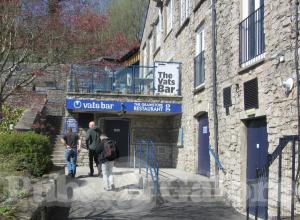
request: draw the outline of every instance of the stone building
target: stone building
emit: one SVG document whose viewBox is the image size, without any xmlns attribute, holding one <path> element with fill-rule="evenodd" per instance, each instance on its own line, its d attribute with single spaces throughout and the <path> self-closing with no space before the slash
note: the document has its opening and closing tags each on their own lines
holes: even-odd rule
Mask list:
<svg viewBox="0 0 300 220">
<path fill-rule="evenodd" d="M 180 92 L 176 90 L 173 95 L 168 95 L 158 94 L 153 89 L 154 80 L 153 76 L 154 66 L 142 66 L 138 65 L 139 59 L 139 48 L 135 48 L 118 61 L 120 65 L 110 65 L 105 62 L 104 65 L 71 65 L 67 79 L 67 90 L 65 99 L 66 105 L 65 124 L 65 128 L 71 127 L 78 131 L 85 141 L 85 135 L 90 121 L 95 121 L 97 127 L 99 127 L 107 136 L 116 141 L 120 152 L 119 164 L 123 166 L 133 166 L 136 159 L 137 152 L 135 150 L 141 141 L 152 141 L 155 147 L 160 163 L 160 167 L 173 167 L 173 161 L 177 158 L 176 151 L 172 151 L 177 144 L 179 128 L 179 120 L 181 113 L 181 99 Z M 79 155 L 79 165 L 88 165 L 88 154 L 84 152 Z M 140 74 L 148 72 L 148 76 L 140 76 Z M 180 66 L 177 62 L 173 65 Z M 176 83 L 180 82 L 177 78 Z"/>
<path fill-rule="evenodd" d="M 173 151 L 177 150 L 177 156 L 173 162 L 176 168 L 215 178 L 217 183 L 234 207 L 241 211 L 246 212 L 249 195 L 250 181 L 256 178 L 256 168 L 262 168 L 268 163 L 268 154 L 272 154 L 279 144 L 279 138 L 289 135 L 297 135 L 298 123 L 297 95 L 295 57 L 295 1 L 265 1 L 261 0 L 249 1 L 245 0 L 217 1 L 213 6 L 213 1 L 203 0 L 154 0 L 150 0 L 140 51 L 142 65 L 156 65 L 154 61 L 175 61 L 181 63 L 181 77 L 182 113 L 181 118 L 177 118 L 184 133 L 184 145 L 180 148 L 174 146 Z M 289 215 L 291 210 L 292 164 L 292 150 L 291 141 L 284 149 L 281 156 L 283 161 L 280 177 L 278 167 L 279 160 L 277 156 L 268 169 L 269 178 L 262 183 L 268 188 L 267 199 L 262 202 L 258 215 L 262 217 L 275 216 L 279 206 L 282 215 Z M 214 157 L 208 151 L 215 152 L 225 172 L 216 169 Z M 278 178 L 281 178 L 281 205 L 278 195 Z M 294 83 L 294 87 L 289 90 L 283 84 L 290 81 Z M 216 80 L 214 81 L 214 60 L 216 64 Z M 254 215 L 254 209 L 250 207 L 249 213 Z M 213 13 L 215 8 L 216 17 L 215 24 Z M 214 97 L 214 82 L 216 92 Z"/>
</svg>

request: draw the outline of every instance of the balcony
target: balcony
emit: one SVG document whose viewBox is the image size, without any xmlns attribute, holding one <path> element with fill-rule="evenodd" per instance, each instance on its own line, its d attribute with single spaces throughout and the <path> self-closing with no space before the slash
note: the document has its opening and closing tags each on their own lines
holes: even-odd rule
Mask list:
<svg viewBox="0 0 300 220">
<path fill-rule="evenodd" d="M 204 83 L 205 77 L 205 66 L 204 51 L 202 51 L 199 55 L 194 58 L 194 87 L 196 88 L 200 86 Z"/>
<path fill-rule="evenodd" d="M 67 86 L 66 109 L 75 112 L 98 112 L 122 115 L 122 112 L 126 112 L 127 115 L 134 114 L 144 114 L 155 115 L 155 114 L 170 115 L 181 114 L 181 103 L 182 99 L 180 91 L 180 63 L 172 62 L 155 62 L 154 66 L 150 67 L 138 66 L 120 67 L 112 69 L 111 68 L 74 65 L 71 66 L 67 82 Z"/>
<path fill-rule="evenodd" d="M 150 67 L 132 66 L 124 68 L 111 69 L 99 67 L 82 66 L 76 65 L 72 65 L 69 76 L 68 81 L 68 93 L 109 94 L 129 94 L 150 95 L 154 95 L 154 67 Z M 146 76 L 141 78 L 141 75 Z"/>
<path fill-rule="evenodd" d="M 241 67 L 247 66 L 264 58 L 265 46 L 264 23 L 264 5 L 263 5 L 255 11 L 239 24 L 239 47 L 240 57 L 239 62 Z"/>
</svg>

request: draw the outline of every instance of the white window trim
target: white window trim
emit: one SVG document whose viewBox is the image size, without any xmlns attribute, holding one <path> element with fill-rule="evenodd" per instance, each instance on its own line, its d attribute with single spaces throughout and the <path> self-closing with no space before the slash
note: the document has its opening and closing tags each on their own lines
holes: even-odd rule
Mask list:
<svg viewBox="0 0 300 220">
<path fill-rule="evenodd" d="M 253 65 L 262 60 L 265 59 L 265 52 L 261 54 L 244 63 L 241 64 L 241 68 L 246 68 Z M 249 1 L 247 0 L 242 0 L 242 20 L 243 20 L 247 19 L 250 15 L 249 12 Z M 260 0 L 255 0 L 254 5 L 254 10 L 255 10 L 259 9 L 262 5 Z M 246 40 L 248 44 L 248 38 L 246 35 Z"/>
<path fill-rule="evenodd" d="M 180 3 L 180 23 L 181 25 L 184 24 L 187 19 L 188 18 L 189 18 L 191 11 L 191 7 L 190 0 L 181 0 Z"/>
<path fill-rule="evenodd" d="M 242 20 L 246 19 L 249 15 L 249 1 L 247 0 L 243 0 L 242 3 Z M 254 6 L 255 10 L 256 10 L 261 7 L 260 0 L 255 0 Z"/>
<path fill-rule="evenodd" d="M 161 46 L 161 38 L 162 40 L 161 36 L 162 36 L 160 24 L 162 22 L 159 20 L 155 27 L 156 41 L 155 46 L 155 50 Z"/>
<path fill-rule="evenodd" d="M 153 32 L 149 40 L 149 61 L 148 65 L 150 66 L 153 65 L 153 55 L 154 53 L 153 50 L 154 52 L 153 48 Z"/>
<path fill-rule="evenodd" d="M 166 25 L 167 23 L 166 35 L 168 35 L 173 28 L 173 0 L 169 0 L 169 1 L 166 8 L 167 10 L 167 20 Z"/>
<path fill-rule="evenodd" d="M 205 35 L 204 26 L 202 25 L 197 29 L 196 34 L 196 47 L 195 52 L 196 54 L 194 55 L 198 56 L 201 52 L 205 50 Z M 201 51 L 200 48 L 200 39 L 201 41 Z M 201 40 L 200 38 L 201 35 Z"/>
</svg>

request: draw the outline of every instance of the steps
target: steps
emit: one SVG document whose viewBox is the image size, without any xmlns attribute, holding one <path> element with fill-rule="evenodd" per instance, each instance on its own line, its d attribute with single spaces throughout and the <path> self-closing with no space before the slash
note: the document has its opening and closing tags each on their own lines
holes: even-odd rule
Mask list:
<svg viewBox="0 0 300 220">
<path fill-rule="evenodd" d="M 57 135 L 56 140 L 55 142 L 53 151 L 51 156 L 53 164 L 56 166 L 65 166 L 66 162 L 65 161 L 65 147 L 60 141 L 60 140 L 62 137 L 62 135 Z"/>
<path fill-rule="evenodd" d="M 205 204 L 206 205 L 220 203 L 226 206 L 226 200 L 222 195 L 219 189 L 215 187 L 214 180 L 198 175 L 190 174 L 179 171 L 175 169 L 167 169 L 167 171 L 162 171 L 159 177 L 159 195 L 158 200 L 162 203 L 181 203 L 188 202 Z M 146 178 L 145 172 L 142 172 L 142 174 L 137 174 L 141 180 L 143 187 L 145 195 L 153 198 L 154 200 L 155 196 L 152 192 L 153 188 L 153 183 L 151 177 Z"/>
<path fill-rule="evenodd" d="M 165 180 L 160 182 L 159 187 L 160 195 L 161 199 L 165 202 L 205 202 L 209 203 L 226 201 L 221 195 L 220 190 L 214 187 L 214 181 L 181 181 L 176 179 L 174 180 Z"/>
<path fill-rule="evenodd" d="M 66 165 L 65 156 L 65 146 L 61 143 L 60 139 L 62 138 L 62 135 L 57 135 L 53 151 L 51 157 L 52 157 L 52 161 L 55 166 L 64 166 Z M 81 148 L 81 152 L 77 155 L 77 165 L 80 166 L 87 166 L 89 165 L 88 150 Z"/>
</svg>

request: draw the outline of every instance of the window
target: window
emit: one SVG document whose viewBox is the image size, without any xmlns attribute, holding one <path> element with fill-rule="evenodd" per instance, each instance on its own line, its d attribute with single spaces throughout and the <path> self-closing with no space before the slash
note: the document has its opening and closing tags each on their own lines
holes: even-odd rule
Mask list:
<svg viewBox="0 0 300 220">
<path fill-rule="evenodd" d="M 150 66 L 153 65 L 153 45 L 154 47 L 153 42 L 153 34 L 152 34 L 149 40 L 149 54 L 148 52 L 149 56 L 149 61 L 148 65 Z"/>
<path fill-rule="evenodd" d="M 156 31 L 155 29 L 155 35 L 156 35 L 154 40 L 155 40 L 154 50 L 155 50 L 159 47 L 161 43 L 161 39 L 162 25 L 162 16 L 160 15 L 158 19 L 158 21 L 155 27 Z"/>
<path fill-rule="evenodd" d="M 173 0 L 170 0 L 167 5 L 166 8 L 167 20 L 166 27 L 167 25 L 166 30 L 166 34 L 167 34 L 172 30 L 173 26 Z"/>
<path fill-rule="evenodd" d="M 203 50 L 204 52 L 204 29 L 202 25 L 201 28 L 200 26 L 196 33 L 196 56 L 200 54 Z"/>
<path fill-rule="evenodd" d="M 142 51 L 142 62 L 141 62 L 143 67 L 142 68 L 140 77 L 143 78 L 144 78 L 144 77 L 146 74 L 146 66 L 148 66 L 148 62 L 147 49 L 147 45 L 145 45 Z"/>
<path fill-rule="evenodd" d="M 181 12 L 180 10 L 181 16 L 181 21 L 180 19 L 181 23 L 180 21 L 181 25 L 182 25 L 189 16 L 191 11 L 190 6 L 191 8 L 190 1 L 191 0 L 181 0 Z"/>
<path fill-rule="evenodd" d="M 229 115 L 229 107 L 232 106 L 231 93 L 231 87 L 226 87 L 228 88 L 224 88 L 223 91 L 223 101 L 224 107 L 226 111 L 226 115 Z"/>
<path fill-rule="evenodd" d="M 264 56 L 265 47 L 264 24 L 264 6 L 262 0 L 243 0 L 242 15 L 243 21 L 239 24 L 240 52 L 240 64 L 242 67 L 246 66 L 263 58 Z"/>
<path fill-rule="evenodd" d="M 204 29 L 202 25 L 197 31 L 196 34 L 196 55 L 194 59 L 194 68 L 195 76 L 194 86 L 196 87 L 204 83 L 205 77 L 205 72 L 204 48 Z"/>
<path fill-rule="evenodd" d="M 258 96 L 258 81 L 256 77 L 255 79 L 253 79 L 244 83 L 244 108 L 245 110 L 254 109 L 252 108 L 256 109 L 259 107 Z"/>
</svg>

